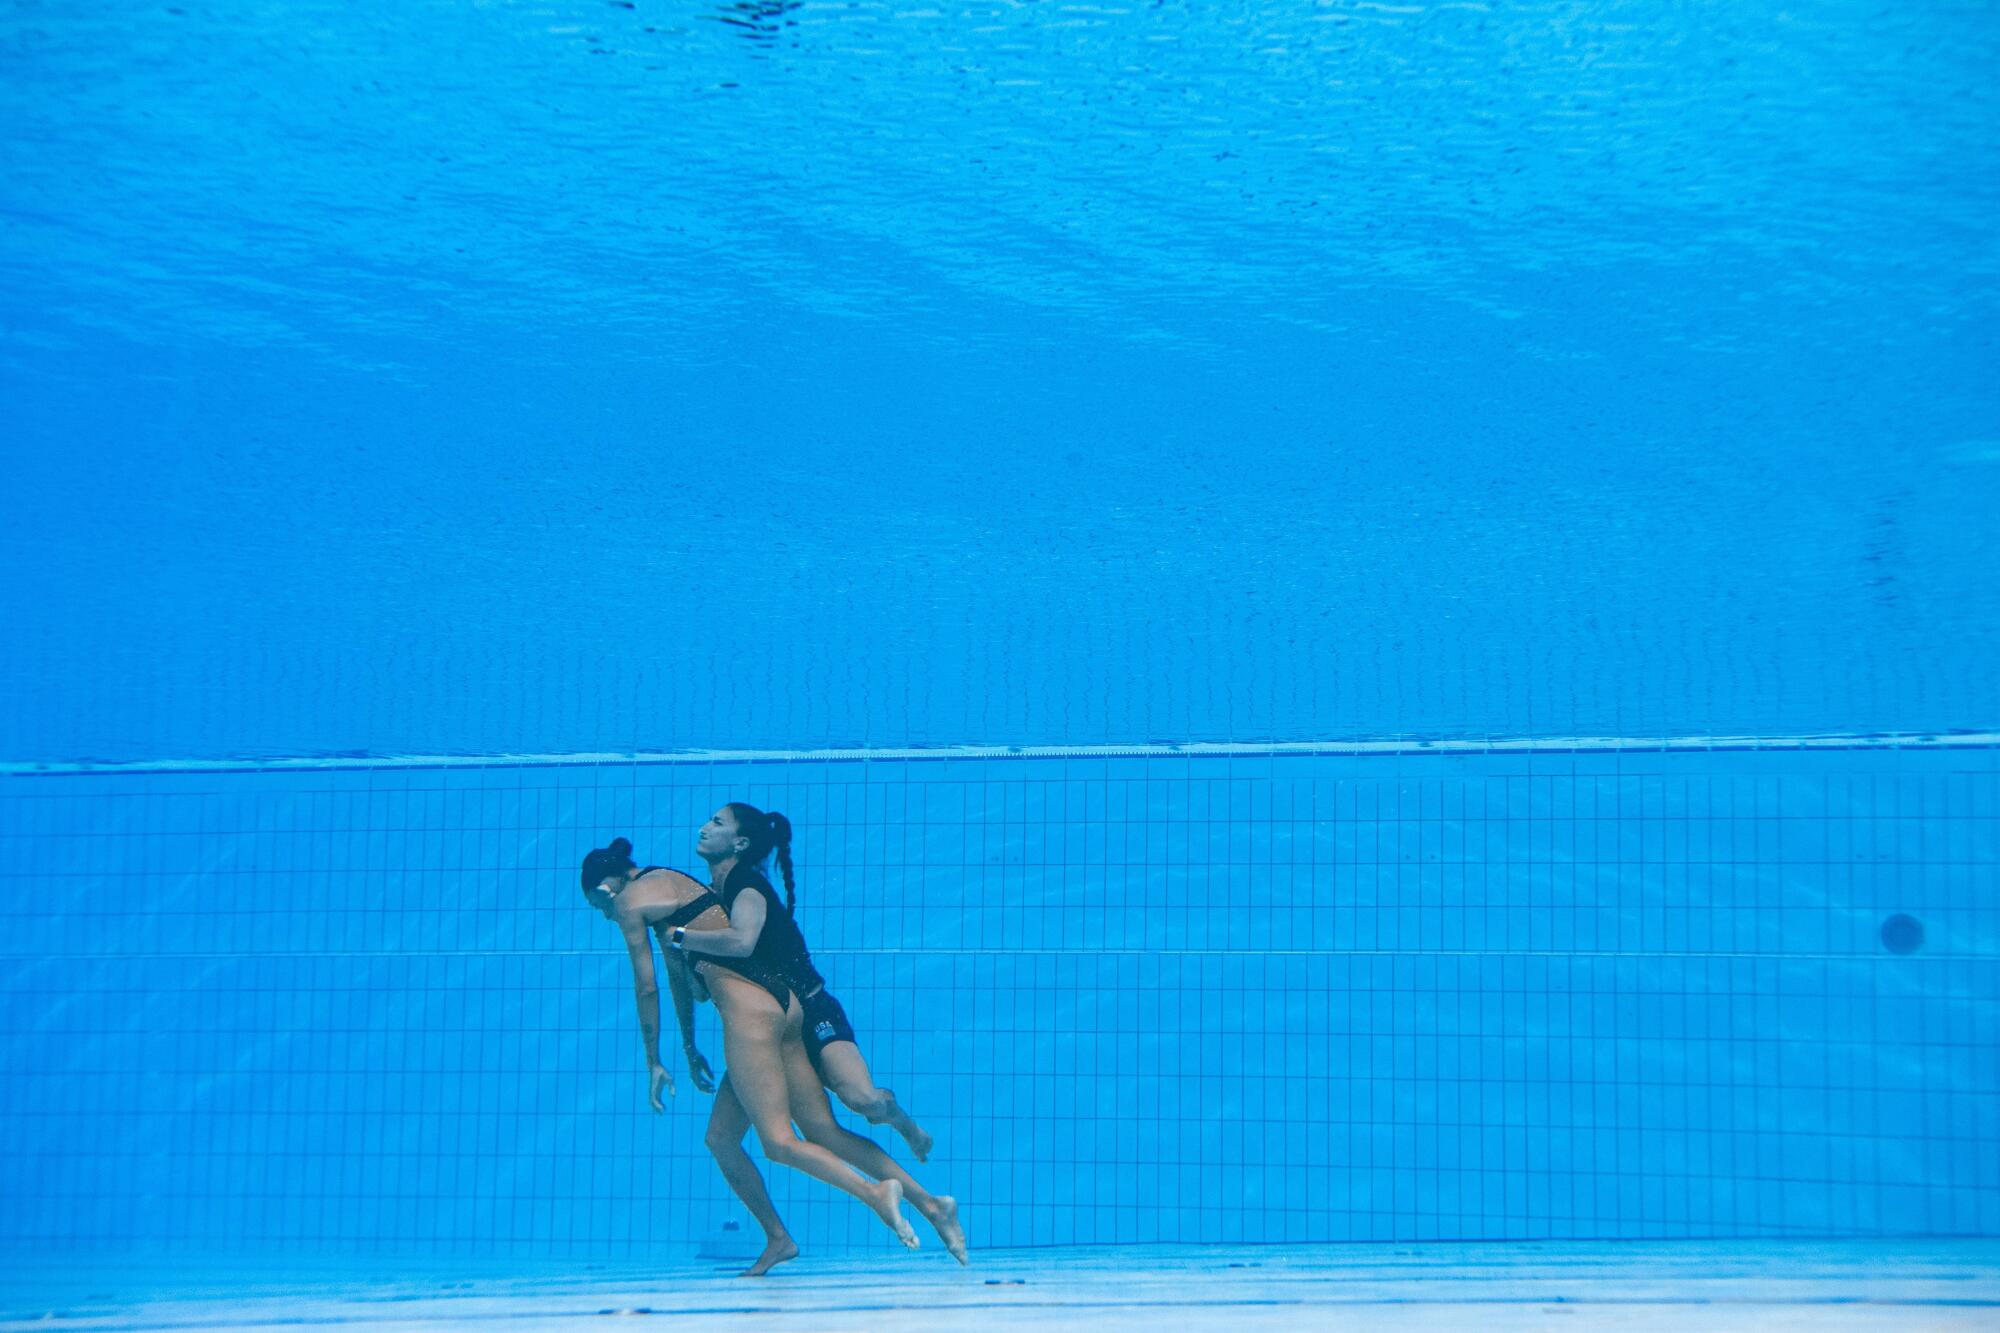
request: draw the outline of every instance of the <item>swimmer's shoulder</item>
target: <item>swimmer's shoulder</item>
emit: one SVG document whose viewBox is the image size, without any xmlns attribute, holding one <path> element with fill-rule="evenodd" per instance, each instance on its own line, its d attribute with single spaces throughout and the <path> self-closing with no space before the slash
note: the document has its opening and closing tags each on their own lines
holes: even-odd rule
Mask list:
<svg viewBox="0 0 2000 1333">
<path fill-rule="evenodd" d="M 707 885 L 686 872 L 670 867 L 649 867 L 641 876 L 634 880 L 634 884 L 671 885 L 683 897 L 709 890 Z"/>
<path fill-rule="evenodd" d="M 669 868 L 653 868 L 633 880 L 621 897 L 620 909 L 629 910 L 649 924 L 704 896 L 712 896 L 707 886 L 684 872 Z"/>
</svg>

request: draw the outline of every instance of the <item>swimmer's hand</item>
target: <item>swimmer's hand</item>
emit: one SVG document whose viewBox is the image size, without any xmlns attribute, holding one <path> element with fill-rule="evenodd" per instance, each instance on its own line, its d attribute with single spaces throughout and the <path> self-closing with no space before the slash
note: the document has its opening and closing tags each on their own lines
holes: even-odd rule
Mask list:
<svg viewBox="0 0 2000 1333">
<path fill-rule="evenodd" d="M 655 1065 L 650 1068 L 649 1098 L 651 1107 L 656 1113 L 662 1112 L 664 1108 L 662 1091 L 671 1096 L 677 1095 L 674 1083 L 670 1073 L 664 1066 Z"/>
<path fill-rule="evenodd" d="M 703 1093 L 715 1093 L 716 1085 L 711 1068 L 701 1053 L 690 1043 L 685 1050 L 694 1086 Z"/>
</svg>

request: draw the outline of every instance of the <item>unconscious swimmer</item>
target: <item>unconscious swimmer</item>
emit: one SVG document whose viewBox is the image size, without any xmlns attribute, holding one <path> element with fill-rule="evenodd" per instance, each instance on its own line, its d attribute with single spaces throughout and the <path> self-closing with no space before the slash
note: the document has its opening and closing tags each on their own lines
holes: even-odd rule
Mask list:
<svg viewBox="0 0 2000 1333">
<path fill-rule="evenodd" d="M 705 1139 L 727 1182 L 766 1232 L 765 1250 L 743 1276 L 760 1276 L 799 1253 L 741 1139 L 754 1126 L 767 1159 L 805 1172 L 862 1200 L 909 1248 L 919 1243 L 899 1209 L 905 1199 L 934 1227 L 948 1252 L 964 1264 L 969 1259 L 954 1199 L 929 1193 L 873 1141 L 845 1130 L 833 1117 L 826 1087 L 831 1084 L 850 1108 L 902 1135 L 922 1162 L 933 1142 L 887 1090 L 876 1086 L 844 1012 L 813 965 L 791 909 L 795 901 L 788 820 L 733 802 L 717 810 L 698 835 L 697 850 L 710 867 L 714 893 L 678 870 L 636 866 L 625 838 L 590 853 L 581 876 L 586 899 L 622 929 L 630 956 L 654 1110 L 674 1085 L 658 1054 L 659 1005 L 649 930 L 660 934 L 668 980 L 692 1075 L 701 1090 L 713 1089 L 712 1074 L 693 1040 L 693 1004 L 706 993 L 722 1018 L 727 1064 Z M 774 850 L 787 887 L 781 903 L 760 867 Z M 847 1165 L 874 1179 L 860 1180 Z"/>
</svg>

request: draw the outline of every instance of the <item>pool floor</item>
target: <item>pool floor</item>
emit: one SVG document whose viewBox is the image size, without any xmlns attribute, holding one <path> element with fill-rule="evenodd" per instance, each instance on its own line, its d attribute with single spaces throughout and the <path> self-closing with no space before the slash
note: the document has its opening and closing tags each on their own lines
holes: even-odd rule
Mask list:
<svg viewBox="0 0 2000 1333">
<path fill-rule="evenodd" d="M 1094 1333 L 1288 1329 L 1500 1330 L 1522 1328 L 1668 1330 L 1779 1329 L 2000 1329 L 2000 1239 L 1928 1241 L 1343 1244 L 1303 1246 L 1156 1246 L 988 1251 L 963 1270 L 941 1254 L 808 1254 L 761 1281 L 735 1280 L 733 1267 L 710 1261 L 639 1262 L 299 1260 L 240 1262 L 154 1258 L 122 1262 L 13 1258 L 0 1265 L 0 1330 L 286 1330 L 341 1327 L 385 1333 L 424 1329 L 506 1330 L 510 1333 L 638 1327 L 792 1330 L 1089 1329 Z"/>
</svg>

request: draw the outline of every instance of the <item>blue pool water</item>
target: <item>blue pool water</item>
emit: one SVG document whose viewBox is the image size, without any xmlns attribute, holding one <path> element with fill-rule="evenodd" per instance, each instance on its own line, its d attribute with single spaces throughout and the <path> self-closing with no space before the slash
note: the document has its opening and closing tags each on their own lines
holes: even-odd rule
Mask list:
<svg viewBox="0 0 2000 1333">
<path fill-rule="evenodd" d="M 1783 735 L 1995 726 L 2000 402 L 1994 374 L 1997 24 L 1989 5 L 1374 4 L 974 4 L 424 3 L 9 5 L 0 16 L 6 188 L 0 223 L 0 435 L 8 441 L 0 757 L 94 759 L 1476 736 Z M 727 603 L 741 623 L 718 633 L 696 611 Z"/>
<path fill-rule="evenodd" d="M 647 860 L 693 866 L 693 829 L 724 799 L 784 808 L 798 824 L 802 921 L 878 1072 L 940 1139 L 920 1178 L 961 1198 L 976 1247 L 1981 1237 L 2000 1233 L 2000 553 L 1994 134 L 2000 26 L 1990 5 L 1266 4 L 183 3 L 135 7 L 0 6 L 0 918 L 0 1248 L 22 1253 L 727 1260 L 747 1227 L 703 1149 L 701 1093 L 648 1113 L 620 941 L 575 898 L 575 863 L 619 833 Z M 772 1192 L 809 1253 L 900 1258 L 849 1199 L 778 1169 Z"/>
</svg>

